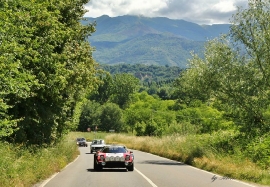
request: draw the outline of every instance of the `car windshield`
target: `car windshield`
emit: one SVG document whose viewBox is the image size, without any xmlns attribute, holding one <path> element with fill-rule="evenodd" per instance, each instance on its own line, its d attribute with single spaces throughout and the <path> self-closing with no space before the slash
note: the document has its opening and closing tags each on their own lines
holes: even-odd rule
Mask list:
<svg viewBox="0 0 270 187">
<path fill-rule="evenodd" d="M 94 140 L 93 139 L 92 144 L 104 144 L 104 141 L 102 140 Z"/>
<path fill-rule="evenodd" d="M 84 138 L 77 138 L 77 141 L 84 141 L 86 139 Z"/>
<path fill-rule="evenodd" d="M 123 147 L 113 146 L 111 147 L 106 147 L 101 151 L 104 153 L 125 153 L 128 151 Z"/>
</svg>

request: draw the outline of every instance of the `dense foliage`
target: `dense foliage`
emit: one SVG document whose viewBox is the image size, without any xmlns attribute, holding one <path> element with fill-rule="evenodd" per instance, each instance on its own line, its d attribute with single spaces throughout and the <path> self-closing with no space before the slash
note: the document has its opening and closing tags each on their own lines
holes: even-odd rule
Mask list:
<svg viewBox="0 0 270 187">
<path fill-rule="evenodd" d="M 59 138 L 67 130 L 73 126 L 72 121 L 77 103 L 84 97 L 86 90 L 90 91 L 95 84 L 96 65 L 92 57 L 92 49 L 86 39 L 95 29 L 93 25 L 81 25 L 79 21 L 85 13 L 83 6 L 88 0 L 71 1 L 73 0 L 58 1 L 52 0 L 43 1 L 39 0 L 32 1 L 24 0 L 11 1 L 5 0 L 0 2 L 0 14 L 1 18 L 0 25 L 0 86 L 1 90 L 0 97 L 0 138 L 8 137 L 11 141 L 35 144 L 50 143 Z"/>
<path fill-rule="evenodd" d="M 151 82 L 155 82 L 159 85 L 163 83 L 169 83 L 174 81 L 179 75 L 179 74 L 183 69 L 180 68 L 176 66 L 173 67 L 169 66 L 146 65 L 144 64 L 128 64 L 110 65 L 106 65 L 102 64 L 101 67 L 105 70 L 109 72 L 110 74 L 127 73 L 133 74 L 133 75 L 145 84 L 150 84 Z"/>
<path fill-rule="evenodd" d="M 147 91 L 148 94 L 152 95 L 156 95 L 162 99 L 164 100 L 171 99 L 175 99 L 174 90 L 173 84 L 175 80 L 179 75 L 179 73 L 184 70 L 176 66 L 175 67 L 167 66 L 148 65 L 142 64 L 120 64 L 118 65 L 101 65 L 102 69 L 113 75 L 116 74 L 123 73 L 127 73 L 131 74 L 140 80 L 140 85 L 139 92 L 146 91 Z M 103 85 L 99 87 L 99 98 L 103 98 L 100 95 L 104 95 L 104 93 L 108 94 L 108 89 L 105 89 Z M 103 88 L 101 93 L 101 88 Z M 102 79 L 104 80 L 104 76 Z"/>
<path fill-rule="evenodd" d="M 205 59 L 202 59 L 195 55 L 190 61 L 190 69 L 184 72 L 178 82 L 179 91 L 182 93 L 182 100 L 185 100 L 184 96 L 189 94 L 190 98 L 195 98 L 205 100 L 210 100 L 214 98 L 217 106 L 226 111 L 226 116 L 236 122 L 243 132 L 252 136 L 261 135 L 270 131 L 270 123 L 268 114 L 269 108 L 269 76 L 270 72 L 269 63 L 269 48 L 270 44 L 268 31 L 270 30 L 270 25 L 267 20 L 270 18 L 269 8 L 270 4 L 266 1 L 258 2 L 249 1 L 250 8 L 235 15 L 229 39 L 225 37 L 209 42 L 205 50 Z M 238 49 L 237 44 L 240 46 Z"/>
</svg>

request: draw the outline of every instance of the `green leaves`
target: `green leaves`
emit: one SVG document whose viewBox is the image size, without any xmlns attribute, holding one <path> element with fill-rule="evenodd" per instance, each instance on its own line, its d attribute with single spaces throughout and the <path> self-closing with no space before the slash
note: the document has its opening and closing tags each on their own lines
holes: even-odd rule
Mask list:
<svg viewBox="0 0 270 187">
<path fill-rule="evenodd" d="M 90 25 L 84 26 L 80 23 L 85 11 L 83 7 L 85 0 L 77 1 L 43 1 L 39 0 L 33 1 L 19 0 L 15 2 L 7 1 L 0 3 L 0 13 L 2 18 L 0 22 L 0 40 L 1 44 L 0 49 L 0 87 L 2 91 L 0 94 L 0 98 L 3 102 L 0 107 L 1 112 L 0 117 L 7 121 L 1 127 L 1 132 L 5 132 L 5 127 L 9 128 L 11 123 L 20 130 L 13 134 L 14 141 L 32 143 L 36 144 L 51 143 L 56 140 L 71 127 L 76 120 L 72 119 L 73 115 L 78 116 L 77 112 L 72 112 L 77 109 L 77 105 L 85 95 L 91 91 L 97 82 L 95 77 L 96 71 L 96 64 L 92 57 L 92 49 L 86 39 L 94 30 L 94 26 Z M 6 137 L 12 133 L 6 133 Z"/>
<path fill-rule="evenodd" d="M 113 96 L 112 101 L 116 103 L 121 107 L 119 108 L 124 108 L 128 103 L 132 94 L 135 93 L 135 92 L 138 87 L 139 83 L 139 79 L 135 78 L 133 75 L 125 73 L 121 74 L 117 74 L 113 76 L 113 85 L 112 90 Z"/>
<path fill-rule="evenodd" d="M 199 99 L 203 101 L 212 100 L 221 101 L 223 104 L 228 116 L 234 120 L 236 124 L 240 125 L 242 131 L 253 136 L 265 133 L 269 130 L 268 124 L 270 122 L 264 118 L 263 115 L 269 105 L 269 83 L 270 79 L 269 52 L 270 47 L 269 33 L 270 25 L 268 21 L 270 17 L 269 11 L 270 5 L 268 1 L 250 1 L 248 9 L 239 11 L 234 17 L 232 24 L 230 37 L 224 36 L 209 42 L 206 46 L 204 60 L 195 55 L 190 61 L 190 68 L 181 76 L 177 82 L 179 98 L 187 103 L 194 99 Z"/>
</svg>

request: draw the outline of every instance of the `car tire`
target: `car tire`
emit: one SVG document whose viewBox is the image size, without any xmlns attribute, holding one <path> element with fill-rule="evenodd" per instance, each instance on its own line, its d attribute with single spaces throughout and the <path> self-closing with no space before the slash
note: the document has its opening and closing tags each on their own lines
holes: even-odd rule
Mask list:
<svg viewBox="0 0 270 187">
<path fill-rule="evenodd" d="M 134 171 L 134 164 L 133 164 L 129 166 L 127 166 L 128 171 Z"/>
<path fill-rule="evenodd" d="M 94 170 L 97 171 L 101 171 L 103 169 L 101 165 L 97 164 L 95 160 L 94 162 Z"/>
<path fill-rule="evenodd" d="M 98 170 L 98 166 L 94 158 L 94 170 L 97 171 Z"/>
</svg>

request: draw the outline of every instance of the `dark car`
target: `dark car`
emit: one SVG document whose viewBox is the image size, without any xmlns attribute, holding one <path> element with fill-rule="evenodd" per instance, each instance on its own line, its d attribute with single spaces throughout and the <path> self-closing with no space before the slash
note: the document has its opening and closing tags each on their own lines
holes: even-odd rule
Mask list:
<svg viewBox="0 0 270 187">
<path fill-rule="evenodd" d="M 125 146 L 119 145 L 106 145 L 106 146 L 95 154 L 94 155 L 94 170 L 101 170 L 104 168 L 125 168 L 129 171 L 133 171 L 134 169 L 134 156 L 132 151 L 127 150 Z"/>
<path fill-rule="evenodd" d="M 84 146 L 82 147 L 87 147 L 88 146 L 87 142 L 85 138 L 77 138 L 77 144 L 79 147 Z"/>
</svg>

